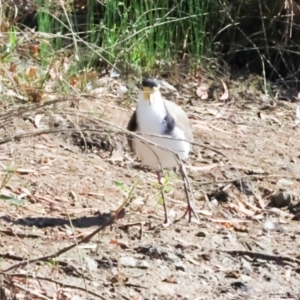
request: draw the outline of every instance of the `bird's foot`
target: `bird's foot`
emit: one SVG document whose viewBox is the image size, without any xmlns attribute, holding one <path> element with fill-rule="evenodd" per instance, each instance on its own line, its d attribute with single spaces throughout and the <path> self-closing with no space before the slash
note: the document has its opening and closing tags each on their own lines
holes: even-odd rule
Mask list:
<svg viewBox="0 0 300 300">
<path fill-rule="evenodd" d="M 172 222 L 168 221 L 170 220 L 165 220 L 162 226 L 164 227 L 168 227 L 172 225 Z"/>
<path fill-rule="evenodd" d="M 189 222 L 191 222 L 192 217 L 192 213 L 194 215 L 198 222 L 200 222 L 199 216 L 198 215 L 193 207 L 192 207 L 189 203 L 185 212 L 182 217 L 174 221 L 174 223 L 175 223 L 184 218 L 185 218 L 185 217 L 188 213 L 189 218 Z"/>
</svg>

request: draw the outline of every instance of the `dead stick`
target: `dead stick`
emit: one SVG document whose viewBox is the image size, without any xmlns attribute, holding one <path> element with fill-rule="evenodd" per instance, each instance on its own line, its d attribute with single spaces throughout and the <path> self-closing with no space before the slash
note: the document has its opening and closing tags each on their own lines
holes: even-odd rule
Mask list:
<svg viewBox="0 0 300 300">
<path fill-rule="evenodd" d="M 300 259 L 297 259 L 292 257 L 284 256 L 280 256 L 256 252 L 240 250 L 219 250 L 220 252 L 224 252 L 229 254 L 232 255 L 239 255 L 248 256 L 252 258 L 257 258 L 266 260 L 279 261 L 284 261 L 288 262 L 297 263 L 299 266 L 300 264 Z"/>
<path fill-rule="evenodd" d="M 49 278 L 38 276 L 28 274 L 10 273 L 0 272 L 0 274 L 1 274 L 5 276 L 13 277 L 26 278 L 30 278 L 38 280 L 51 282 L 59 285 L 65 287 L 63 288 L 68 288 L 80 290 L 86 292 L 87 292 L 90 294 L 105 300 L 107 300 L 107 298 L 96 293 L 91 290 L 87 289 L 74 285 L 68 284 Z"/>
</svg>

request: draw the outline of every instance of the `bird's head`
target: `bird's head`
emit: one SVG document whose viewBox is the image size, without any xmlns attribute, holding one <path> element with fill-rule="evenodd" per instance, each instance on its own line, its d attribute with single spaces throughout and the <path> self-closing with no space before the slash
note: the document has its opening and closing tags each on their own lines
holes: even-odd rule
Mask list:
<svg viewBox="0 0 300 300">
<path fill-rule="evenodd" d="M 141 94 L 143 98 L 143 100 L 150 103 L 150 105 L 156 100 L 161 98 L 160 89 L 160 83 L 157 81 L 153 79 L 145 79 L 142 81 L 141 88 Z"/>
</svg>

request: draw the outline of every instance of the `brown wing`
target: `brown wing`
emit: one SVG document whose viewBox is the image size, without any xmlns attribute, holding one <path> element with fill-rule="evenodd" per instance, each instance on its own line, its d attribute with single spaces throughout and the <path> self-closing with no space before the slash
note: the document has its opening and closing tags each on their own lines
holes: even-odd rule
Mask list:
<svg viewBox="0 0 300 300">
<path fill-rule="evenodd" d="M 168 111 L 174 120 L 176 125 L 177 126 L 182 130 L 184 131 L 186 138 L 189 142 L 193 142 L 193 135 L 189 120 L 187 115 L 180 106 L 179 106 L 175 103 L 165 99 L 165 103 L 168 110 Z"/>
<path fill-rule="evenodd" d="M 127 130 L 133 132 L 137 131 L 138 127 L 137 121 L 136 110 L 132 115 L 127 126 Z M 127 139 L 128 143 L 129 146 L 131 151 L 134 151 L 133 144 L 133 137 L 129 135 L 128 135 Z"/>
</svg>

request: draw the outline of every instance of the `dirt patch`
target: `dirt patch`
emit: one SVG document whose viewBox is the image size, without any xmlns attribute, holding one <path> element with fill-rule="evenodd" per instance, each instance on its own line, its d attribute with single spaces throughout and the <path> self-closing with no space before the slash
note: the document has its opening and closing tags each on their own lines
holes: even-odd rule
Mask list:
<svg viewBox="0 0 300 300">
<path fill-rule="evenodd" d="M 2 195 L 23 200 L 22 205 L 15 205 L 6 200 L 1 201 L 1 242 L 0 246 L 3 299 L 21 298 L 34 299 L 263 299 L 298 299 L 300 295 L 298 285 L 300 278 L 298 252 L 300 231 L 293 212 L 285 205 L 280 208 L 269 205 L 276 193 L 289 193 L 291 205 L 299 203 L 300 182 L 299 151 L 299 129 L 295 124 L 296 103 L 279 102 L 269 106 L 260 98 L 244 99 L 228 102 L 209 102 L 195 98 L 190 101 L 180 101 L 190 116 L 196 143 L 187 167 L 192 184 L 196 207 L 201 220 L 200 224 L 183 220 L 168 227 L 163 227 L 163 211 L 154 173 L 140 166 L 127 150 L 125 135 L 120 133 L 120 128 L 126 128 L 132 110 L 125 106 L 127 96 L 112 97 L 105 93 L 95 98 L 82 98 L 76 108 L 71 108 L 69 102 L 60 103 L 54 110 L 49 108 L 39 118 L 38 126 L 49 125 L 48 117 L 58 116 L 68 124 L 95 125 L 95 132 L 103 119 L 107 122 L 97 134 L 82 134 L 88 142 L 88 150 L 81 142 L 78 131 L 75 136 L 70 132 L 34 135 L 30 137 L 1 144 L 1 162 L 4 168 L 14 162 L 16 171 L 2 190 Z M 170 171 L 165 174 L 169 178 L 170 190 L 167 196 L 169 217 L 174 220 L 182 215 L 186 205 L 181 178 L 176 172 Z M 3 137 L 37 130 L 37 113 L 32 113 L 30 118 L 16 115 L 0 130 Z M 131 200 L 117 221 L 106 227 L 91 239 L 83 243 L 79 241 L 106 224 L 127 198 Z M 21 262 L 54 254 L 75 243 L 81 244 L 50 259 L 42 259 L 16 266 Z M 108 124 L 117 124 L 113 132 Z M 8 171 L 2 170 L 3 181 Z"/>
</svg>

